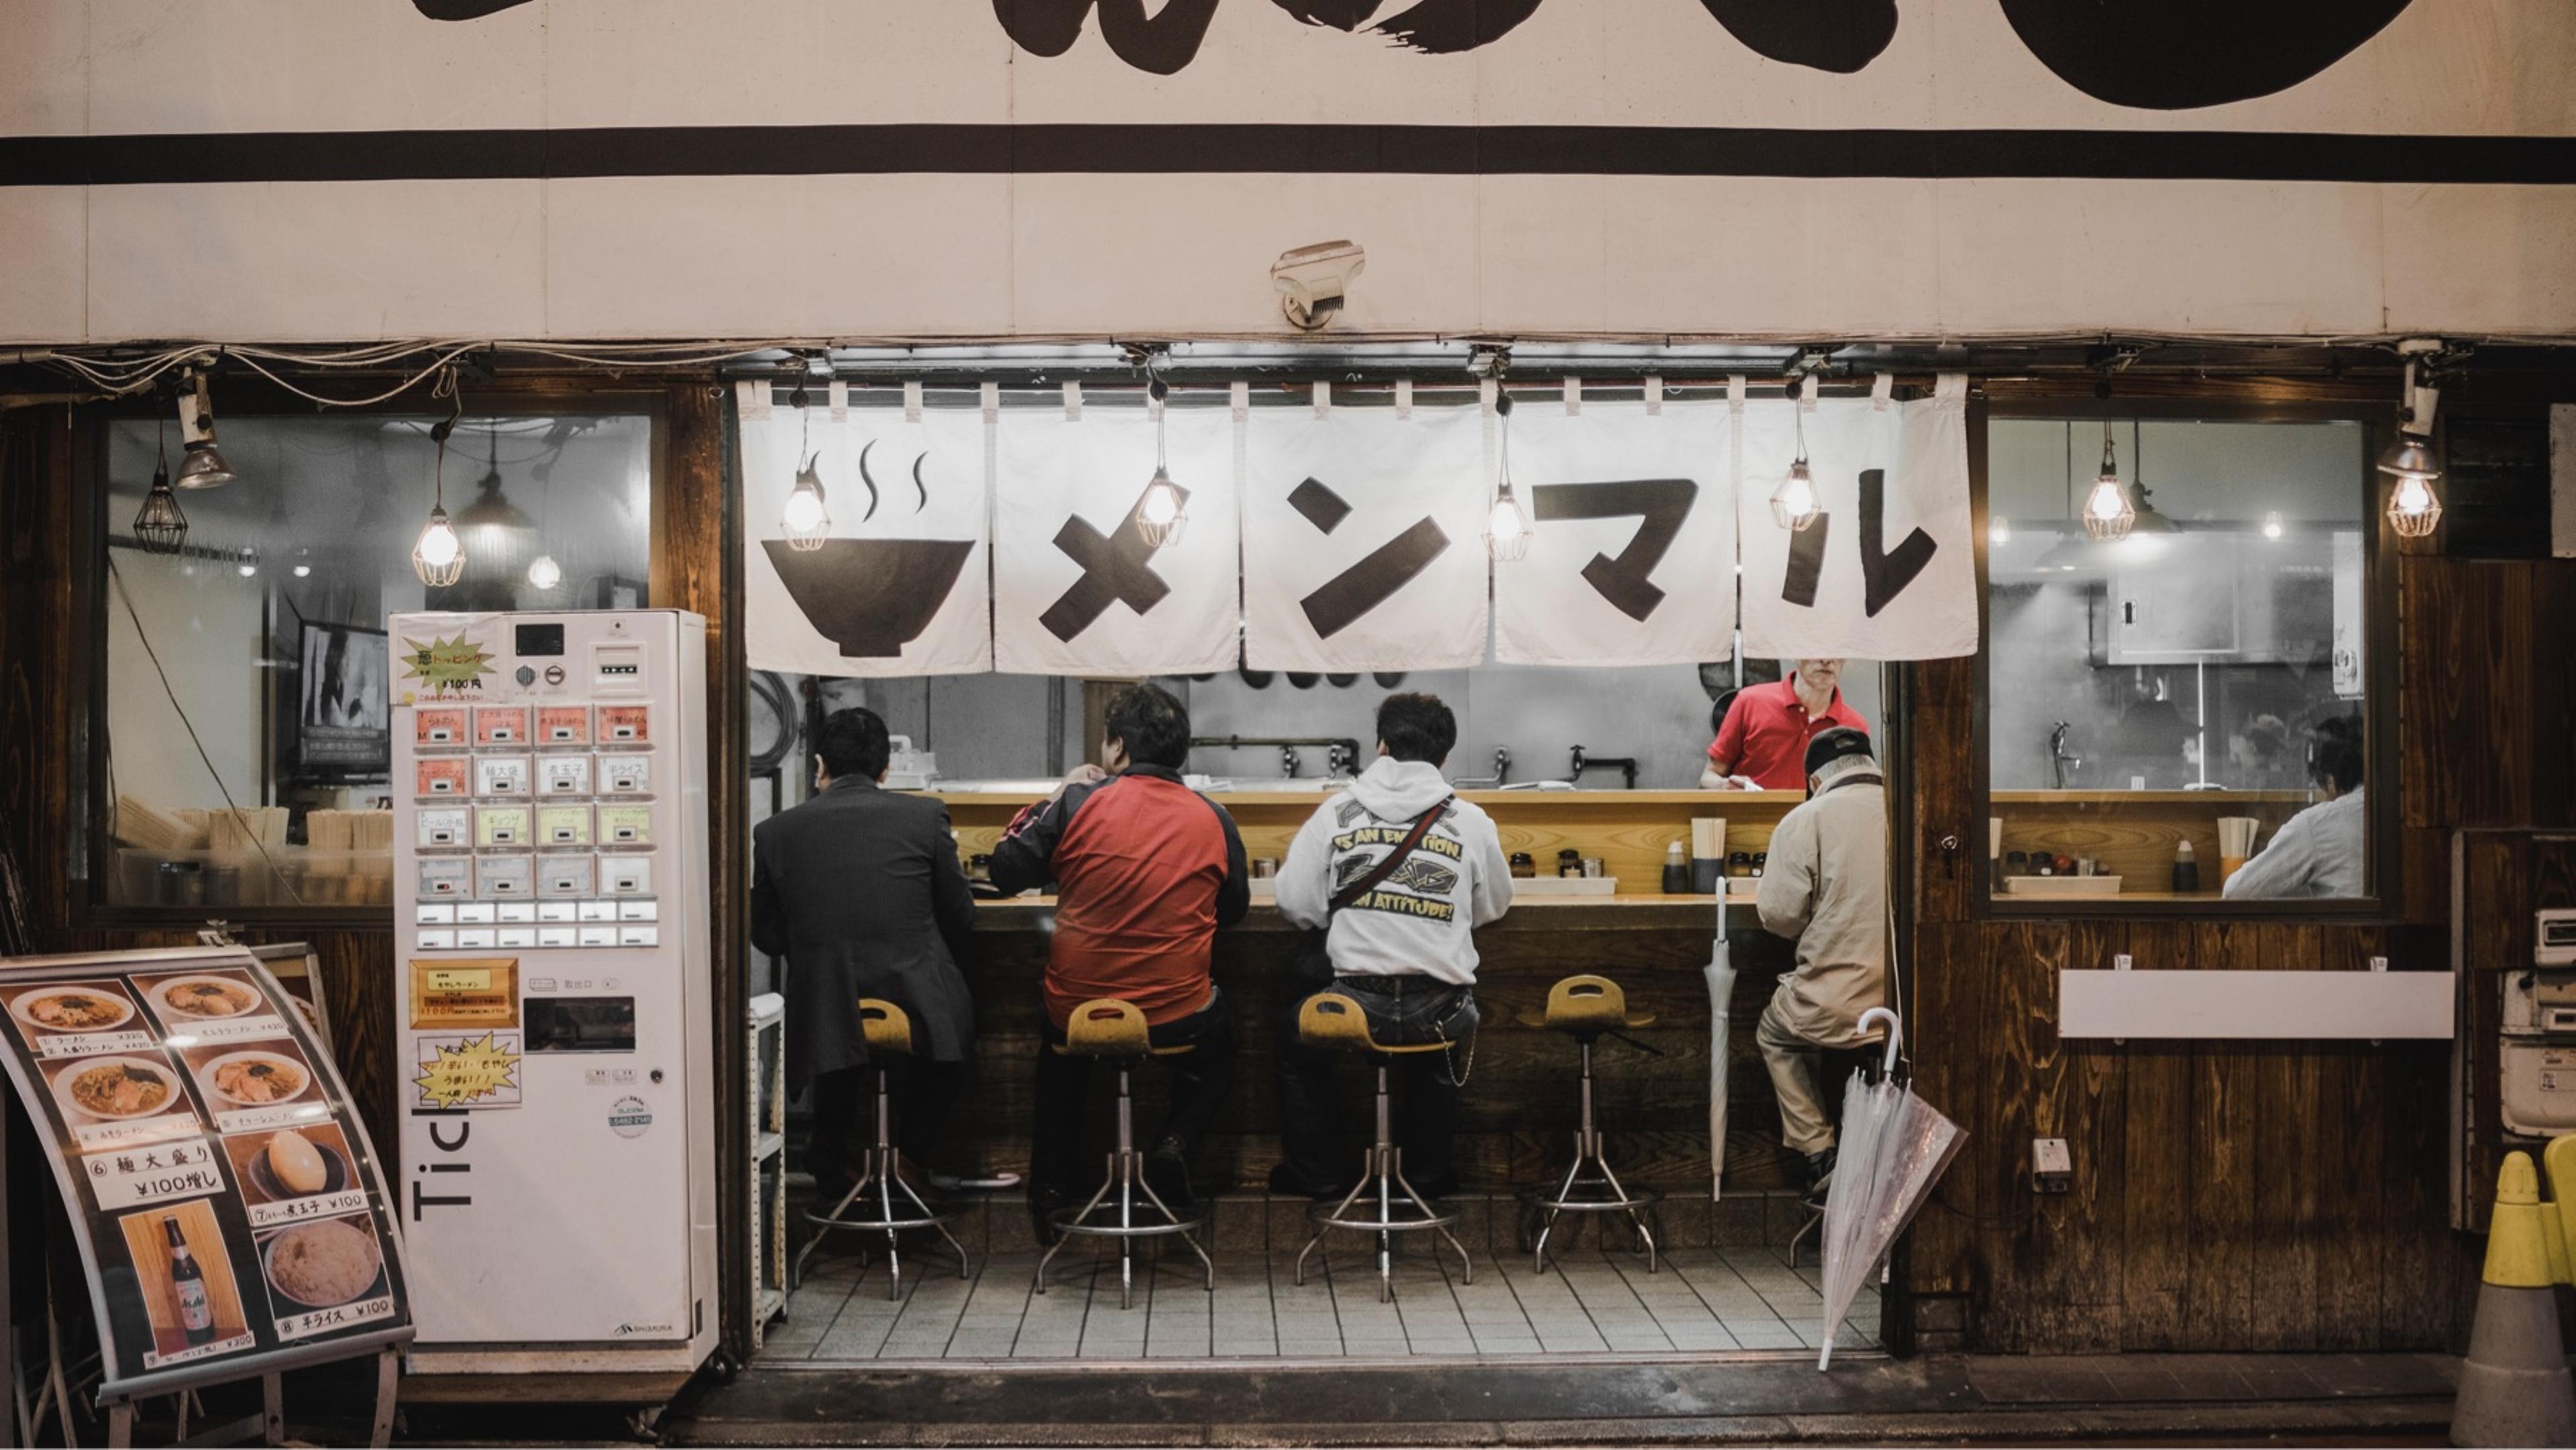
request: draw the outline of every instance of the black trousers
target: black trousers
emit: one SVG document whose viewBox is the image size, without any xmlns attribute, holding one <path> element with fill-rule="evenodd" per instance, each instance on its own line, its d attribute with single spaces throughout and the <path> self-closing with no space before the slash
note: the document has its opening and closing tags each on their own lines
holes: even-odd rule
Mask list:
<svg viewBox="0 0 2576 1450">
<path fill-rule="evenodd" d="M 816 1075 L 812 1088 L 812 1120 L 806 1160 L 820 1190 L 830 1191 L 854 1177 L 866 1151 L 874 1142 L 875 1068 L 858 1065 Z M 889 1064 L 896 1144 L 915 1165 L 927 1166 L 926 1156 L 940 1142 L 940 1132 L 966 1081 L 967 1064 L 907 1058 Z"/>
<path fill-rule="evenodd" d="M 1157 1047 L 1191 1044 L 1193 1051 L 1155 1059 L 1170 1073 L 1169 1108 L 1159 1134 L 1139 1134 L 1139 1148 L 1149 1151 L 1165 1139 L 1177 1140 L 1184 1154 L 1194 1161 L 1218 1107 L 1233 1088 L 1238 1047 L 1223 993 L 1212 989 L 1210 1002 L 1197 1013 L 1149 1028 L 1149 1041 Z M 1096 1162 L 1086 1173 L 1081 1148 L 1084 1112 L 1093 1074 L 1094 1059 L 1055 1052 L 1067 1039 L 1063 1030 L 1045 1022 L 1035 1070 L 1030 1190 L 1033 1197 L 1047 1193 L 1078 1195 L 1096 1186 Z"/>
<path fill-rule="evenodd" d="M 1461 1045 L 1451 1052 L 1389 1057 L 1393 1130 L 1406 1178 L 1427 1195 L 1439 1196 L 1455 1188 L 1454 1137 L 1460 1089 L 1452 1074 L 1467 1064 L 1469 1041 L 1480 1019 L 1471 988 L 1418 976 L 1337 978 L 1331 990 L 1350 997 L 1368 1018 L 1373 1039 L 1394 1045 L 1447 1040 Z M 1300 999 L 1280 1018 L 1275 1053 L 1282 1120 L 1282 1185 L 1317 1195 L 1354 1183 L 1360 1167 L 1344 1133 L 1336 1086 L 1337 1063 L 1353 1054 L 1308 1046 L 1298 1038 L 1295 1011 Z"/>
</svg>

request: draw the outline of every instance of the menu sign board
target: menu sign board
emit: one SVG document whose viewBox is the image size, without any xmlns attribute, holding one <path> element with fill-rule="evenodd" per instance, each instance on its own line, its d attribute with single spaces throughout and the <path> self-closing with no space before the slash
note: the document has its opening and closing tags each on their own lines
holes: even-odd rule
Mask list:
<svg viewBox="0 0 2576 1450">
<path fill-rule="evenodd" d="M 328 1055 L 280 982 L 248 949 L 209 947 L 27 960 L 0 970 L 0 1006 L 7 1014 L 4 1063 L 47 1150 L 82 1252 L 104 1352 L 103 1397 L 127 1398 L 361 1353 L 411 1338 L 409 1302 L 381 1170 Z"/>
</svg>

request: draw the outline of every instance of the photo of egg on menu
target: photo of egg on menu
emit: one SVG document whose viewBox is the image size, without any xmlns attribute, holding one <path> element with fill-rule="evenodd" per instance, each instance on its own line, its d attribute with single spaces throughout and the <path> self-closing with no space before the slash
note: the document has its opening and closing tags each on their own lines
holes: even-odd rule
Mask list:
<svg viewBox="0 0 2576 1450">
<path fill-rule="evenodd" d="M 363 1211 L 368 1205 L 352 1147 L 337 1124 L 321 1122 L 294 1127 L 230 1135 L 221 1140 L 252 1225 L 255 1229 Z"/>
</svg>

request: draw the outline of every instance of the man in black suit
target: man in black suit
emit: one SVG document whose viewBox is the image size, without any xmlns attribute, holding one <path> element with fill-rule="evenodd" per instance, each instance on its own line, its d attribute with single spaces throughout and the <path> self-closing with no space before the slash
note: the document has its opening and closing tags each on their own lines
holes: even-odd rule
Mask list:
<svg viewBox="0 0 2576 1450">
<path fill-rule="evenodd" d="M 809 1166 L 824 1197 L 834 1199 L 856 1182 L 852 1138 L 873 1085 L 857 1004 L 861 997 L 883 998 L 903 1008 L 914 1027 L 914 1055 L 896 1070 L 899 1147 L 917 1166 L 962 1086 L 974 1028 L 972 997 L 957 964 L 975 910 L 944 807 L 935 800 L 880 790 L 890 751 L 887 726 L 870 710 L 853 708 L 828 715 L 816 741 L 815 792 L 807 801 L 756 826 L 751 938 L 759 951 L 785 959 L 787 1071 L 790 1094 L 814 1087 Z"/>
</svg>

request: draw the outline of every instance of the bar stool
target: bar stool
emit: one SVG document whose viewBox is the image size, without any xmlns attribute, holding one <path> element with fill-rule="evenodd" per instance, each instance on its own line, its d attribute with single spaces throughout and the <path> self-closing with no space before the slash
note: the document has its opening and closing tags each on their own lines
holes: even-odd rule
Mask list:
<svg viewBox="0 0 2576 1450">
<path fill-rule="evenodd" d="M 1374 1040 L 1361 1007 L 1347 995 L 1326 991 L 1307 998 L 1298 1011 L 1297 1031 L 1306 1045 L 1352 1051 L 1370 1056 L 1376 1069 L 1375 1139 L 1367 1154 L 1363 1176 L 1339 1204 L 1327 1210 L 1318 1204 L 1307 1211 L 1318 1229 L 1296 1258 L 1295 1283 L 1303 1286 L 1306 1260 L 1335 1228 L 1376 1234 L 1381 1303 L 1392 1299 L 1391 1252 L 1393 1234 L 1429 1230 L 1437 1233 L 1462 1259 L 1462 1282 L 1472 1282 L 1472 1260 L 1450 1230 L 1459 1214 L 1435 1209 L 1403 1176 L 1391 1126 L 1389 1068 L 1394 1057 L 1448 1050 L 1449 1043 L 1381 1044 Z M 1375 1218 L 1348 1217 L 1353 1204 L 1372 1191 L 1377 1199 Z M 1411 1212 L 1399 1219 L 1396 1208 L 1409 1205 Z"/>
<path fill-rule="evenodd" d="M 1107 1175 L 1099 1190 L 1080 1208 L 1057 1209 L 1048 1218 L 1060 1235 L 1037 1265 L 1035 1293 L 1045 1294 L 1049 1263 L 1074 1235 L 1114 1238 L 1119 1246 L 1123 1309 L 1132 1306 L 1134 1244 L 1140 1238 L 1178 1236 L 1203 1263 L 1207 1291 L 1214 1288 L 1213 1261 L 1191 1232 L 1205 1223 L 1205 1213 L 1179 1214 L 1163 1202 L 1142 1173 L 1143 1157 L 1134 1143 L 1131 1073 L 1136 1063 L 1148 1057 L 1179 1055 L 1194 1050 L 1191 1044 L 1154 1048 L 1142 1009 L 1120 998 L 1093 999 L 1076 1007 L 1068 1020 L 1065 1043 L 1052 1049 L 1059 1054 L 1112 1059 L 1117 1067 L 1116 1146 L 1107 1159 Z M 1147 1204 L 1160 1220 L 1138 1217 Z M 1103 1211 L 1102 1221 L 1090 1221 L 1095 1211 Z M 1115 1205 L 1106 1202 L 1115 1189 Z M 1114 1207 L 1114 1222 L 1105 1212 Z M 1141 1191 L 1146 1205 L 1135 1201 Z"/>
<path fill-rule="evenodd" d="M 791 1267 L 790 1290 L 796 1289 L 806 1264 L 830 1231 L 847 1230 L 884 1233 L 889 1274 L 887 1299 L 900 1298 L 902 1274 L 897 1237 L 904 1229 L 932 1228 L 958 1258 L 960 1279 L 971 1277 L 968 1255 L 945 1225 L 962 1211 L 954 1206 L 932 1207 L 899 1175 L 900 1155 L 892 1140 L 888 1059 L 913 1055 L 913 1032 L 908 1016 L 900 1006 L 882 999 L 861 998 L 858 1003 L 864 1040 L 873 1063 L 876 1089 L 874 1144 L 865 1152 L 863 1170 L 858 1180 L 827 1215 L 808 1210 L 804 1216 L 812 1231 Z M 842 1216 L 873 1189 L 874 1213 L 856 1218 Z"/>
<path fill-rule="evenodd" d="M 1519 1013 L 1521 1024 L 1565 1033 L 1577 1041 L 1580 1054 L 1580 1108 L 1573 1161 L 1551 1196 L 1544 1188 L 1522 1191 L 1531 1213 L 1525 1238 L 1539 1274 L 1547 1268 L 1546 1243 L 1560 1215 L 1625 1213 L 1642 1244 L 1650 1274 L 1657 1268 L 1657 1245 L 1645 1213 L 1661 1197 L 1653 1189 L 1625 1190 L 1607 1163 L 1595 1117 L 1592 1062 L 1594 1044 L 1603 1033 L 1645 1027 L 1656 1021 L 1652 1014 L 1629 1014 L 1620 985 L 1598 975 L 1580 974 L 1554 983 L 1543 1011 Z"/>
</svg>

